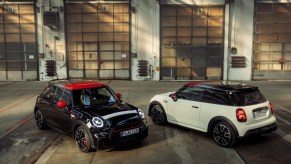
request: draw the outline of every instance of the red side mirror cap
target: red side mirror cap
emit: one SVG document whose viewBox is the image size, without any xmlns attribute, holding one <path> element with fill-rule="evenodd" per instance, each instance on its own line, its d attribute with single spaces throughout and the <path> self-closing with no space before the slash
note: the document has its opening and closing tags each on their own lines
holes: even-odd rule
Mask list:
<svg viewBox="0 0 291 164">
<path fill-rule="evenodd" d="M 177 101 L 176 93 L 171 94 L 170 97 L 174 100 L 172 101 Z"/>
<path fill-rule="evenodd" d="M 57 105 L 58 108 L 63 108 L 67 106 L 67 103 L 64 101 L 62 100 L 58 102 Z"/>
<path fill-rule="evenodd" d="M 120 93 L 116 93 L 117 98 L 121 99 L 122 98 L 122 94 Z"/>
</svg>

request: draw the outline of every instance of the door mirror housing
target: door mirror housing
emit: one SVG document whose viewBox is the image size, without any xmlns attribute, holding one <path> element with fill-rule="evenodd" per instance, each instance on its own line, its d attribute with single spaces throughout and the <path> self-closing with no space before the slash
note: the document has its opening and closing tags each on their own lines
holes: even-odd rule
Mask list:
<svg viewBox="0 0 291 164">
<path fill-rule="evenodd" d="M 62 100 L 57 102 L 57 106 L 58 108 L 62 108 L 67 107 L 67 103 L 64 101 Z"/>
<path fill-rule="evenodd" d="M 170 97 L 174 100 L 172 101 L 177 101 L 176 93 L 171 94 Z"/>
<path fill-rule="evenodd" d="M 122 94 L 120 93 L 116 93 L 117 98 L 120 99 L 122 98 Z"/>
</svg>

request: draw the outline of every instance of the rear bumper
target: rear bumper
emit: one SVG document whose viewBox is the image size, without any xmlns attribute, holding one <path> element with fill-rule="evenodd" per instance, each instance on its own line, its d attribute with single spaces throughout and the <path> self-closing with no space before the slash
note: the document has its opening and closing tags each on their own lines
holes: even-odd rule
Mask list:
<svg viewBox="0 0 291 164">
<path fill-rule="evenodd" d="M 248 124 L 235 122 L 235 127 L 237 128 L 238 132 L 238 137 L 242 137 L 247 136 L 253 134 L 266 133 L 271 132 L 275 130 L 276 130 L 277 124 L 276 118 L 273 114 L 272 116 L 259 122 L 252 124 Z"/>
<path fill-rule="evenodd" d="M 270 133 L 276 130 L 277 128 L 277 124 L 275 123 L 262 127 L 258 128 L 249 130 L 245 133 L 244 137 L 248 137 L 246 136 L 261 134 Z"/>
</svg>

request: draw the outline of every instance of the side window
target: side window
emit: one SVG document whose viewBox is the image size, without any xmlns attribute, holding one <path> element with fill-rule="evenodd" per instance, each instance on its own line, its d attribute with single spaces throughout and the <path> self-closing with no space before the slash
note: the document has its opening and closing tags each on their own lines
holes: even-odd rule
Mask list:
<svg viewBox="0 0 291 164">
<path fill-rule="evenodd" d="M 63 94 L 63 89 L 61 88 L 57 88 L 55 92 L 54 99 L 54 100 L 58 101 L 62 99 L 61 98 Z"/>
<path fill-rule="evenodd" d="M 203 93 L 203 89 L 202 89 L 198 87 L 188 86 L 190 87 L 186 87 L 186 88 L 179 91 L 176 95 L 178 99 L 182 99 L 194 101 L 200 101 Z"/>
<path fill-rule="evenodd" d="M 54 97 L 55 87 L 51 86 L 47 86 L 44 91 L 42 95 L 43 95 L 43 98 L 48 99 L 50 99 Z"/>
<path fill-rule="evenodd" d="M 219 91 L 208 89 L 206 91 L 205 89 L 203 96 L 202 101 L 208 103 L 218 104 L 223 105 L 229 105 L 231 104 L 229 94 L 227 92 Z"/>
<path fill-rule="evenodd" d="M 80 100 L 81 104 L 84 105 L 91 105 L 91 90 L 89 89 L 83 89 L 82 91 L 81 89 Z"/>
<path fill-rule="evenodd" d="M 65 101 L 67 104 L 67 106 L 70 106 L 72 101 L 71 102 L 71 97 L 69 92 L 65 90 L 64 91 L 62 97 L 59 99 Z"/>
</svg>

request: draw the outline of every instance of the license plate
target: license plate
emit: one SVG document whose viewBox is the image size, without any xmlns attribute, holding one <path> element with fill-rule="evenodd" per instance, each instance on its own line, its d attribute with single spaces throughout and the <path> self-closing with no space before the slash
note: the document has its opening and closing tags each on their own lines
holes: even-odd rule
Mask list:
<svg viewBox="0 0 291 164">
<path fill-rule="evenodd" d="M 264 109 L 263 110 L 253 111 L 253 116 L 254 118 L 258 118 L 263 117 L 267 115 L 268 110 Z"/>
<path fill-rule="evenodd" d="M 138 133 L 139 133 L 139 128 L 134 128 L 136 129 L 133 129 L 125 131 L 120 132 L 120 136 L 123 137 L 131 135 Z"/>
</svg>

